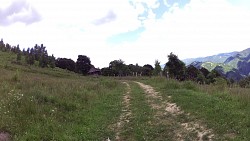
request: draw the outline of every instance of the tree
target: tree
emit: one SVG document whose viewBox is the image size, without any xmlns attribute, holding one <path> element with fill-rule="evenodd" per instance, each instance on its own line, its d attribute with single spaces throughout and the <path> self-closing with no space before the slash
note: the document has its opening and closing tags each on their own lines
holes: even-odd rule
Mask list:
<svg viewBox="0 0 250 141">
<path fill-rule="evenodd" d="M 21 52 L 19 45 L 15 46 L 13 46 L 10 50 L 14 53 L 16 54 L 20 52 Z"/>
<path fill-rule="evenodd" d="M 153 73 L 155 76 L 160 75 L 161 75 L 162 70 L 160 64 L 160 63 L 157 59 L 155 62 L 155 67 Z"/>
<path fill-rule="evenodd" d="M 11 50 L 11 46 L 7 43 L 5 46 L 5 50 L 3 51 L 7 51 L 7 52 Z"/>
<path fill-rule="evenodd" d="M 106 67 L 101 69 L 101 74 L 104 76 L 113 76 L 112 68 L 111 70 L 109 67 Z"/>
<path fill-rule="evenodd" d="M 208 74 L 210 73 L 206 68 L 202 67 L 200 70 L 203 75 L 207 78 Z"/>
<path fill-rule="evenodd" d="M 46 67 L 48 67 L 48 61 L 49 63 L 48 56 L 49 55 L 44 54 L 40 56 L 39 61 L 39 66 L 43 68 Z"/>
<path fill-rule="evenodd" d="M 221 77 L 221 75 L 219 74 L 220 73 L 215 70 L 212 70 L 207 76 L 207 84 L 208 84 L 216 82 L 216 78 Z"/>
<path fill-rule="evenodd" d="M 54 56 L 53 53 L 51 57 L 50 55 L 48 58 L 48 64 L 51 68 L 55 68 L 55 61 L 56 61 Z"/>
<path fill-rule="evenodd" d="M 70 71 L 75 71 L 76 69 L 75 70 L 76 64 L 73 60 L 65 58 L 58 58 L 55 63 L 56 67 L 58 67 L 62 69 L 66 69 Z"/>
<path fill-rule="evenodd" d="M 35 63 L 34 49 L 32 48 L 31 48 L 28 54 L 27 54 L 25 59 L 26 59 L 27 64 L 32 65 Z"/>
<path fill-rule="evenodd" d="M 180 61 L 182 60 L 179 60 L 177 56 L 172 53 L 171 52 L 169 56 L 168 54 L 168 62 L 166 64 L 165 69 L 164 71 L 168 74 L 170 78 L 172 78 L 183 81 L 184 79 L 185 81 L 185 66 L 184 62 Z"/>
<path fill-rule="evenodd" d="M 250 88 L 250 76 L 247 77 L 239 81 L 239 83 L 240 87 L 245 88 Z"/>
<path fill-rule="evenodd" d="M 92 65 L 91 64 L 90 58 L 84 55 L 78 55 L 78 58 L 76 64 L 76 71 L 81 74 L 86 75 L 88 74 L 89 70 L 90 70 Z"/>
<path fill-rule="evenodd" d="M 17 58 L 16 59 L 18 62 L 21 61 L 21 52 L 18 52 L 17 54 Z"/>
<path fill-rule="evenodd" d="M 27 53 L 23 47 L 22 53 L 24 56 L 28 54 Z"/>
<path fill-rule="evenodd" d="M 120 58 L 119 60 L 115 60 L 110 62 L 109 65 L 109 67 L 112 71 L 114 76 L 123 76 L 127 74 L 125 73 L 130 73 L 127 71 L 129 71 L 128 67 L 126 67 L 125 63 L 124 65 L 124 60 L 123 62 Z"/>
<path fill-rule="evenodd" d="M 150 65 L 148 64 L 147 64 L 142 67 L 143 69 L 142 74 L 145 76 L 152 76 L 154 68 Z"/>
<path fill-rule="evenodd" d="M 0 50 L 3 51 L 5 50 L 5 45 L 3 41 L 3 39 L 1 39 L 0 44 Z"/>
<path fill-rule="evenodd" d="M 136 76 L 141 75 L 143 69 L 142 68 L 142 67 L 137 64 L 136 65 L 130 64 L 127 66 L 129 70 L 129 74 L 133 76 Z"/>
<path fill-rule="evenodd" d="M 28 55 L 27 57 L 26 55 L 26 60 L 27 64 L 32 65 L 35 63 L 35 59 L 33 55 Z"/>
<path fill-rule="evenodd" d="M 40 46 L 36 44 L 33 48 L 28 48 L 26 52 L 24 51 L 23 51 L 26 56 L 26 60 L 28 64 L 35 64 L 31 62 L 33 62 L 37 61 L 39 63 L 39 67 L 49 67 L 54 68 L 55 66 L 55 58 L 52 54 L 52 56 L 49 56 L 45 46 L 42 43 Z"/>
<path fill-rule="evenodd" d="M 199 71 L 201 70 L 199 70 L 195 67 L 192 65 L 190 66 L 188 66 L 186 70 L 186 79 L 194 81 L 197 81 L 197 78 L 199 74 L 203 74 Z"/>
<path fill-rule="evenodd" d="M 131 73 L 129 68 L 125 63 L 122 69 L 122 75 L 125 76 L 129 76 Z"/>
<path fill-rule="evenodd" d="M 28 48 L 26 52 L 26 55 L 30 53 L 30 48 Z"/>
<path fill-rule="evenodd" d="M 206 80 L 205 76 L 201 73 L 199 73 L 196 79 L 196 82 L 200 84 L 205 84 Z"/>
</svg>

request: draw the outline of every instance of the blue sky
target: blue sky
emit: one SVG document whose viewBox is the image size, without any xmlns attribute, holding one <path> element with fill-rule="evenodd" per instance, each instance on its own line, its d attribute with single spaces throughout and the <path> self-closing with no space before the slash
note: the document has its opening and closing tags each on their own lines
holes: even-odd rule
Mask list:
<svg viewBox="0 0 250 141">
<path fill-rule="evenodd" d="M 140 63 L 138 65 L 153 64 L 157 58 L 163 65 L 167 60 L 167 56 L 171 51 L 178 55 L 181 59 L 205 56 L 225 52 L 241 50 L 250 47 L 250 0 L 118 0 L 108 0 L 104 1 L 100 0 L 62 0 L 58 1 L 44 0 L 1 0 L 0 11 L 0 37 L 12 45 L 19 44 L 21 48 L 33 47 L 36 44 L 44 44 L 47 48 L 49 53 L 53 53 L 56 57 L 66 57 L 76 60 L 78 55 L 81 54 L 89 56 L 93 64 L 97 67 L 103 67 L 108 66 L 109 62 L 118 59 L 124 60 L 126 64 L 131 64 Z"/>
<path fill-rule="evenodd" d="M 145 30 L 146 29 L 142 26 L 140 27 L 139 27 L 136 29 L 135 30 L 126 32 L 113 35 L 107 39 L 107 42 L 111 44 L 121 44 L 125 42 L 134 42 L 139 38 L 140 34 L 144 32 Z"/>
<path fill-rule="evenodd" d="M 139 38 L 140 34 L 144 32 L 145 31 L 145 27 L 143 25 L 143 21 L 148 19 L 149 13 L 150 11 L 154 13 L 152 14 L 155 14 L 155 19 L 161 19 L 165 12 L 169 12 L 170 8 L 174 6 L 172 5 L 178 5 L 179 8 L 183 8 L 184 6 L 190 2 L 190 0 L 169 0 L 167 1 L 163 0 L 154 1 L 156 2 L 154 3 L 158 5 L 158 6 L 154 8 L 150 8 L 150 6 L 145 2 L 141 2 L 140 4 L 144 9 L 144 11 L 138 14 L 138 20 L 142 21 L 141 22 L 141 26 L 134 30 L 122 33 L 117 34 L 112 36 L 107 39 L 108 43 L 115 44 L 121 44 L 125 42 L 134 42 Z M 138 3 L 133 3 L 131 0 L 130 3 L 136 10 L 136 8 L 138 5 Z"/>
</svg>

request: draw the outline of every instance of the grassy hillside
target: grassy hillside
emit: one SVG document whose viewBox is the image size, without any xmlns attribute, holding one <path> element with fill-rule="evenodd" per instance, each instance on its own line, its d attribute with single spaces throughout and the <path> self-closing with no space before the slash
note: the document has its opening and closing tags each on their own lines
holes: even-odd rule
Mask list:
<svg viewBox="0 0 250 141">
<path fill-rule="evenodd" d="M 210 71 L 212 71 L 215 67 L 219 66 L 223 68 L 224 72 L 225 73 L 232 70 L 234 68 L 232 66 L 221 63 L 206 62 L 204 62 L 204 64 L 203 62 L 201 66 L 209 70 Z"/>
<path fill-rule="evenodd" d="M 114 132 L 107 127 L 118 118 L 121 111 L 121 96 L 125 90 L 124 86 L 116 80 L 107 78 L 99 78 L 85 77 L 71 73 L 69 73 L 59 69 L 44 69 L 27 66 L 23 66 L 11 63 L 15 59 L 15 55 L 6 53 L 1 53 L 0 78 L 0 111 L 1 115 L 0 126 L 0 132 L 7 132 L 12 135 L 13 140 L 103 140 L 108 137 L 114 136 Z"/>
<path fill-rule="evenodd" d="M 51 68 L 46 69 L 42 69 L 38 67 L 37 66 L 38 62 L 35 63 L 35 65 L 29 65 L 25 63 L 25 59 L 23 55 L 22 58 L 18 63 L 16 60 L 16 54 L 11 52 L 4 52 L 0 51 L 0 68 L 11 71 L 18 71 L 18 70 L 22 72 L 32 73 L 39 74 L 46 74 L 51 76 L 60 77 L 68 77 L 74 75 L 76 75 L 75 74 L 65 70 L 57 68 L 51 69 Z"/>
</svg>

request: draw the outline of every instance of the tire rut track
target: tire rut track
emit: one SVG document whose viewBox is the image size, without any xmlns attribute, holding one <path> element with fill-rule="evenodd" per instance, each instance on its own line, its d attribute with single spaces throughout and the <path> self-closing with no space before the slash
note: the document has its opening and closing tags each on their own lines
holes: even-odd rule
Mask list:
<svg viewBox="0 0 250 141">
<path fill-rule="evenodd" d="M 175 103 L 168 102 L 171 98 L 169 95 L 168 100 L 163 100 L 162 96 L 157 92 L 155 91 L 153 87 L 144 84 L 140 82 L 136 82 L 145 92 L 148 99 L 148 102 L 151 107 L 155 112 L 154 119 L 157 122 L 153 122 L 155 126 L 163 125 L 164 126 L 176 126 L 174 127 L 170 127 L 174 129 L 174 137 L 173 135 L 174 140 L 182 141 L 188 139 L 200 141 L 207 140 L 213 140 L 214 135 L 213 134 L 211 129 L 207 129 L 202 125 L 197 122 L 193 121 L 181 122 L 177 120 L 178 116 L 183 115 L 188 118 L 188 114 L 186 114 Z M 194 136 L 189 136 L 192 135 Z"/>
<path fill-rule="evenodd" d="M 123 100 L 122 105 L 123 103 L 122 114 L 120 116 L 118 121 L 115 126 L 115 140 L 120 141 L 122 140 L 120 136 L 120 135 L 122 131 L 122 127 L 123 129 L 124 125 L 130 121 L 131 115 L 132 113 L 130 107 L 130 103 L 131 95 L 130 97 L 131 89 L 130 85 L 126 82 L 121 82 L 126 85 L 127 89 L 127 92 L 123 94 Z"/>
</svg>

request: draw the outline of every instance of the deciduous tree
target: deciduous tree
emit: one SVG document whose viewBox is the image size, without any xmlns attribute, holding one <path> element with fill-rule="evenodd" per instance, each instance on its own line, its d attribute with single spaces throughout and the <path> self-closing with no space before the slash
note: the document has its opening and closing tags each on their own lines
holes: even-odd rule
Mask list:
<svg viewBox="0 0 250 141">
<path fill-rule="evenodd" d="M 154 68 L 150 65 L 148 64 L 147 64 L 142 67 L 143 69 L 142 74 L 145 76 L 152 76 Z"/>
<path fill-rule="evenodd" d="M 70 71 L 75 71 L 76 64 L 72 59 L 64 58 L 59 58 L 57 59 L 55 64 L 57 65 L 55 66 L 63 69 L 66 69 Z"/>
<path fill-rule="evenodd" d="M 84 55 L 78 55 L 78 58 L 76 64 L 76 69 L 78 73 L 85 75 L 87 75 L 89 71 L 90 70 L 92 65 L 91 64 L 90 58 Z"/>
<path fill-rule="evenodd" d="M 184 79 L 185 81 L 185 66 L 184 62 L 183 62 L 180 60 L 178 58 L 175 54 L 171 53 L 170 54 L 169 56 L 168 54 L 168 62 L 166 63 L 165 70 L 166 68 L 165 72 L 167 72 L 170 78 L 172 78 L 183 81 Z"/>
</svg>

